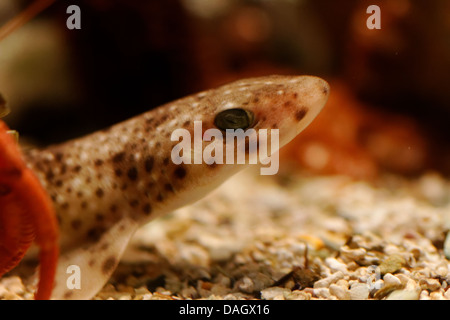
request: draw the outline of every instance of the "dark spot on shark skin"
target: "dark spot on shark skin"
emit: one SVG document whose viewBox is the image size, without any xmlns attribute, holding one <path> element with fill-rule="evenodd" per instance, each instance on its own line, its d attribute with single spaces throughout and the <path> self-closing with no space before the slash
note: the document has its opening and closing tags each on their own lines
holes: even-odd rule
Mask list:
<svg viewBox="0 0 450 320">
<path fill-rule="evenodd" d="M 146 158 L 144 162 L 145 171 L 148 173 L 150 173 L 152 171 L 154 163 L 154 157 L 150 156 Z"/>
<path fill-rule="evenodd" d="M 137 180 L 138 174 L 137 168 L 136 167 L 132 167 L 128 170 L 127 174 L 128 178 L 133 181 Z"/>
<path fill-rule="evenodd" d="M 104 192 L 103 189 L 99 188 L 98 187 L 95 193 L 98 198 L 102 198 L 104 196 Z"/>
<path fill-rule="evenodd" d="M 122 162 L 124 160 L 126 153 L 124 152 L 120 152 L 116 154 L 111 158 L 112 162 L 117 163 Z"/>
<path fill-rule="evenodd" d="M 102 267 L 102 271 L 104 274 L 108 274 L 109 273 L 114 269 L 116 264 L 117 264 L 117 260 L 116 257 L 112 256 L 110 256 L 103 262 Z"/>
<path fill-rule="evenodd" d="M 185 177 L 187 173 L 186 169 L 182 166 L 177 167 L 174 171 L 174 176 L 179 179 L 181 180 L 181 179 L 185 178 Z"/>
<path fill-rule="evenodd" d="M 79 218 L 72 220 L 71 225 L 71 226 L 73 229 L 74 230 L 79 230 L 82 224 L 82 223 L 81 219 L 77 219 Z"/>
</svg>

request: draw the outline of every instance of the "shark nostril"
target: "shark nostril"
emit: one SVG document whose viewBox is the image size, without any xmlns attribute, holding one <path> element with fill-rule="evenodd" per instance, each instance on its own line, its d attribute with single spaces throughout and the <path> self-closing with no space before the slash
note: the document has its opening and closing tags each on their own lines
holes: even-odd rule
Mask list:
<svg viewBox="0 0 450 320">
<path fill-rule="evenodd" d="M 304 107 L 303 107 L 295 113 L 295 119 L 298 121 L 300 121 L 304 118 L 308 111 L 308 109 Z"/>
</svg>

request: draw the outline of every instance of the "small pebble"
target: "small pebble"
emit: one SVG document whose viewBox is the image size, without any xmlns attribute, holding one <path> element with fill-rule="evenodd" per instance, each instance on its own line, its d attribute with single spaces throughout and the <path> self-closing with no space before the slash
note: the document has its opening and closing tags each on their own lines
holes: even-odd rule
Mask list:
<svg viewBox="0 0 450 320">
<path fill-rule="evenodd" d="M 401 283 L 400 279 L 393 275 L 389 273 L 387 273 L 383 276 L 383 280 L 386 286 L 392 286 L 392 285 L 396 286 L 401 285 Z"/>
<path fill-rule="evenodd" d="M 333 271 L 339 271 L 343 273 L 347 273 L 347 265 L 337 260 L 336 258 L 329 257 L 325 259 L 325 261 L 326 265 Z"/>
<path fill-rule="evenodd" d="M 351 297 L 347 287 L 340 286 L 336 284 L 331 284 L 329 288 L 330 293 L 336 297 L 340 300 L 351 300 Z"/>
<path fill-rule="evenodd" d="M 379 265 L 379 270 L 382 276 L 388 273 L 392 273 L 393 274 L 397 272 L 406 264 L 406 260 L 401 256 L 398 254 L 392 254 L 385 260 Z"/>
<path fill-rule="evenodd" d="M 422 300 L 431 300 L 430 295 L 429 297 L 429 292 L 427 290 L 423 290 L 420 292 L 419 299 Z"/>
<path fill-rule="evenodd" d="M 314 288 L 314 295 L 319 298 L 328 299 L 332 298 L 331 297 L 330 291 L 329 288 Z"/>
<path fill-rule="evenodd" d="M 285 300 L 285 296 L 289 294 L 290 294 L 290 290 L 286 288 L 276 287 L 270 287 L 272 288 L 268 288 L 261 291 L 261 295 L 262 299 L 269 300 Z"/>
<path fill-rule="evenodd" d="M 407 284 L 406 282 L 405 289 L 408 290 L 418 290 L 419 288 L 418 284 L 412 279 L 408 279 Z"/>
<path fill-rule="evenodd" d="M 311 293 L 303 291 L 298 290 L 294 290 L 289 296 L 289 299 L 292 300 L 311 300 Z"/>
<path fill-rule="evenodd" d="M 323 279 L 321 279 L 315 282 L 314 284 L 314 288 L 316 288 L 329 287 L 330 285 L 331 284 L 336 282 L 344 277 L 344 273 L 340 271 L 338 271 Z"/>
<path fill-rule="evenodd" d="M 367 253 L 367 251 L 363 248 L 359 248 L 351 249 L 346 246 L 343 246 L 340 250 L 340 256 L 343 260 L 343 261 L 347 263 L 351 261 L 360 262 L 364 260 Z"/>
<path fill-rule="evenodd" d="M 414 290 L 395 290 L 385 299 L 388 300 L 418 300 L 420 295 L 420 291 Z"/>
<path fill-rule="evenodd" d="M 438 276 L 442 278 L 446 278 L 448 274 L 448 268 L 447 264 L 441 264 L 436 267 L 435 271 Z"/>
<path fill-rule="evenodd" d="M 435 279 L 428 279 L 424 278 L 419 280 L 419 284 L 422 289 L 432 291 L 430 292 L 435 291 L 441 288 L 441 285 L 439 281 Z"/>
<path fill-rule="evenodd" d="M 410 279 L 410 277 L 406 276 L 408 275 L 401 273 L 399 273 L 394 276 L 398 279 L 399 279 L 402 285 L 406 286 L 406 285 Z"/>
<path fill-rule="evenodd" d="M 242 278 L 239 283 L 238 286 L 239 289 L 244 292 L 248 293 L 252 293 L 254 290 L 254 283 L 252 279 L 246 276 L 247 277 Z"/>
<path fill-rule="evenodd" d="M 446 300 L 446 298 L 444 296 L 442 292 L 431 292 L 430 295 L 431 300 Z"/>
<path fill-rule="evenodd" d="M 370 293 L 370 289 L 368 285 L 364 283 L 355 283 L 355 284 L 351 286 L 350 291 L 349 289 L 350 293 L 351 300 L 363 300 L 368 299 Z"/>
</svg>

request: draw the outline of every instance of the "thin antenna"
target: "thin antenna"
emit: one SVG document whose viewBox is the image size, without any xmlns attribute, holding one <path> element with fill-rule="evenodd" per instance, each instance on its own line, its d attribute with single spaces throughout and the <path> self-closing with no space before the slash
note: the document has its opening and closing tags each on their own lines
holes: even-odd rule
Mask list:
<svg viewBox="0 0 450 320">
<path fill-rule="evenodd" d="M 27 8 L 7 22 L 7 23 L 0 28 L 0 41 L 5 38 L 14 31 L 26 23 L 37 15 L 52 4 L 56 0 L 38 0 L 30 4 Z"/>
</svg>

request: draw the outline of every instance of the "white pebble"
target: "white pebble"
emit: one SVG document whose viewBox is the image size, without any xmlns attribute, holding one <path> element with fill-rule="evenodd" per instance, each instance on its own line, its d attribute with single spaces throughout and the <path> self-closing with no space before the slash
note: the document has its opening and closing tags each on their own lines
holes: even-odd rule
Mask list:
<svg viewBox="0 0 450 320">
<path fill-rule="evenodd" d="M 386 244 L 386 245 L 383 249 L 384 252 L 389 256 L 394 254 L 398 254 L 399 250 L 399 249 L 396 245 L 392 244 Z"/>
<path fill-rule="evenodd" d="M 289 295 L 289 299 L 292 300 L 310 300 L 311 298 L 311 294 L 308 292 L 301 291 L 299 290 L 295 290 Z"/>
<path fill-rule="evenodd" d="M 429 293 L 427 290 L 422 290 L 419 297 L 420 300 L 430 300 Z"/>
<path fill-rule="evenodd" d="M 406 275 L 407 274 L 400 273 L 398 274 L 396 274 L 396 278 L 400 280 L 401 284 L 405 285 L 406 287 L 406 285 L 410 279 L 411 278 Z"/>
<path fill-rule="evenodd" d="M 276 287 L 271 287 L 261 291 L 261 297 L 266 300 L 284 300 L 286 295 L 290 293 L 290 290 L 286 288 Z"/>
<path fill-rule="evenodd" d="M 328 287 L 332 284 L 337 282 L 339 280 L 344 278 L 344 273 L 340 271 L 337 272 L 327 277 L 319 280 L 314 283 L 314 288 L 324 288 Z"/>
<path fill-rule="evenodd" d="M 340 262 L 336 259 L 331 257 L 329 257 L 325 259 L 325 261 L 326 265 L 333 271 L 339 271 L 344 273 L 348 273 L 347 268 L 347 267 L 344 263 Z"/>
<path fill-rule="evenodd" d="M 342 287 L 349 288 L 349 284 L 347 280 L 343 279 L 341 279 L 337 281 L 336 284 L 337 285 Z"/>
<path fill-rule="evenodd" d="M 396 285 L 401 285 L 401 283 L 400 279 L 393 275 L 389 273 L 386 273 L 383 278 L 385 286 Z"/>
<path fill-rule="evenodd" d="M 332 298 L 330 293 L 329 288 L 314 288 L 314 295 L 319 298 L 328 299 Z"/>
<path fill-rule="evenodd" d="M 336 284 L 331 284 L 329 288 L 330 293 L 335 296 L 340 300 L 350 300 L 351 298 L 350 294 L 347 288 Z"/>
<path fill-rule="evenodd" d="M 393 291 L 386 299 L 387 300 L 418 300 L 420 295 L 420 291 L 416 290 L 395 290 L 397 291 Z"/>
<path fill-rule="evenodd" d="M 418 286 L 416 282 L 412 279 L 408 279 L 407 284 L 406 282 L 405 290 L 414 290 L 418 289 Z"/>
<path fill-rule="evenodd" d="M 364 283 L 355 283 L 350 289 L 350 296 L 352 300 L 363 300 L 368 299 L 370 291 L 370 289 L 368 285 Z"/>
</svg>

